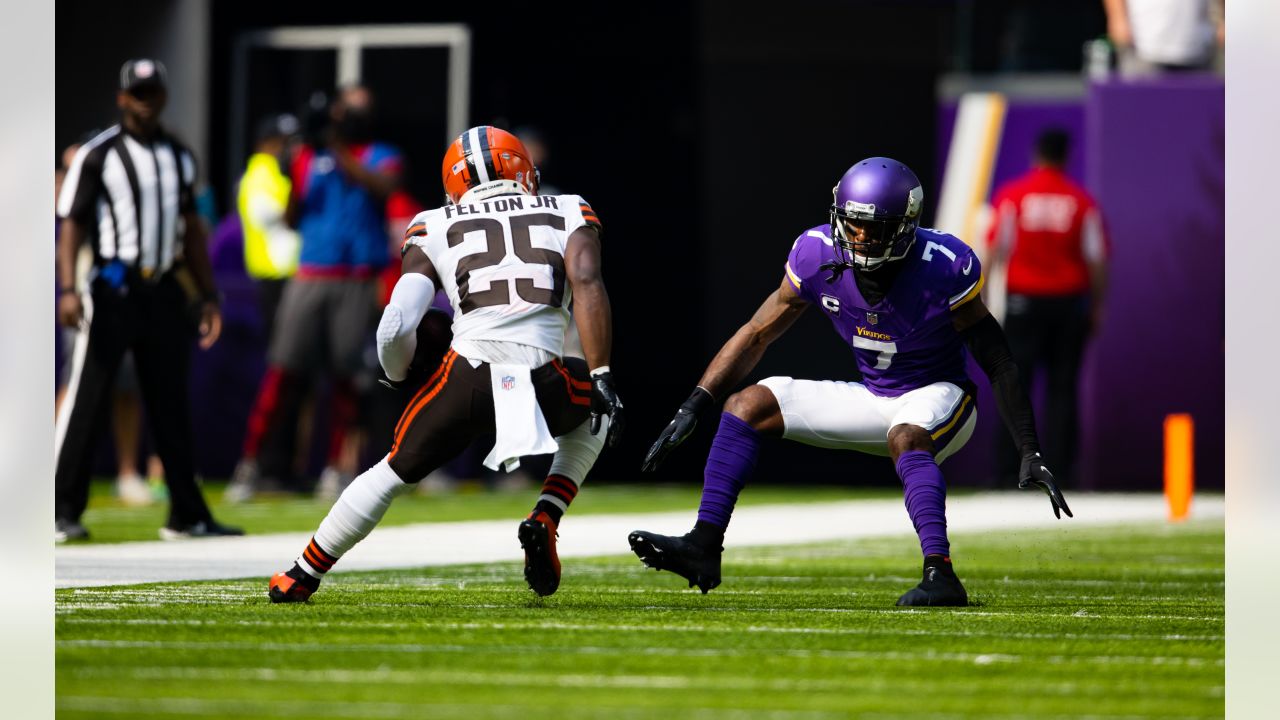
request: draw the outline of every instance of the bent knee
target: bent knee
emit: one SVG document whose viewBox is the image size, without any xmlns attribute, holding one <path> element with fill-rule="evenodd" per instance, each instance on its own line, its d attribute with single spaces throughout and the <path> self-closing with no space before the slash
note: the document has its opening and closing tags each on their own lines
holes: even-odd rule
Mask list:
<svg viewBox="0 0 1280 720">
<path fill-rule="evenodd" d="M 780 408 L 776 398 L 770 389 L 763 385 L 752 385 L 730 396 L 724 405 L 724 411 L 746 422 L 758 431 L 774 434 L 782 434 L 782 420 Z"/>
<path fill-rule="evenodd" d="M 931 434 L 924 428 L 917 425 L 904 423 L 893 426 L 889 431 L 887 438 L 887 442 L 891 457 L 895 460 L 904 453 L 912 451 L 924 451 L 933 453 L 935 448 Z"/>
</svg>

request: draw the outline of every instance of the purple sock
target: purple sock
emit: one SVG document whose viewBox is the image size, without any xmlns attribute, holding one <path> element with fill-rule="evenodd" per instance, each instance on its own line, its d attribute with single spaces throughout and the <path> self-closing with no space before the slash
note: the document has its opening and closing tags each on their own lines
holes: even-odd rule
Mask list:
<svg viewBox="0 0 1280 720">
<path fill-rule="evenodd" d="M 945 480 L 931 453 L 917 450 L 904 453 L 898 459 L 896 468 L 904 487 L 905 504 L 919 538 L 924 555 L 936 554 L 949 557 L 949 543 L 946 532 L 945 503 Z"/>
<path fill-rule="evenodd" d="M 722 414 L 720 424 L 707 459 L 704 475 L 704 487 L 697 520 L 723 528 L 727 527 L 739 494 L 755 466 L 760 440 L 759 434 L 748 423 L 727 412 Z"/>
</svg>

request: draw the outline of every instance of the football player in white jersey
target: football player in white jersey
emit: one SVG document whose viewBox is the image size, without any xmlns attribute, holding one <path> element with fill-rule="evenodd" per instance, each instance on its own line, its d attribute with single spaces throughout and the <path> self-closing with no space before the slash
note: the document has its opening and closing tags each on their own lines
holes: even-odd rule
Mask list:
<svg viewBox="0 0 1280 720">
<path fill-rule="evenodd" d="M 292 567 L 270 579 L 269 592 L 272 602 L 306 602 L 335 562 L 374 528 L 394 498 L 463 450 L 480 434 L 493 434 L 497 440 L 485 464 L 514 470 L 520 456 L 556 452 L 552 465 L 534 509 L 519 525 L 518 537 L 525 553 L 525 580 L 538 595 L 551 595 L 558 588 L 561 570 L 555 546 L 558 523 L 605 443 L 614 446 L 623 429 L 622 408 L 608 364 L 612 334 L 610 304 L 600 272 L 600 222 L 591 207 L 577 195 L 538 196 L 538 174 L 520 140 L 505 131 L 484 125 L 464 132 L 448 147 L 442 171 L 449 204 L 416 216 L 405 233 L 402 273 L 377 329 L 379 359 L 390 384 L 404 383 L 414 363 L 418 330 L 437 288 L 446 290 L 454 310 L 452 345 L 429 379 L 419 388 L 399 420 L 390 454 L 354 480 L 336 502 Z M 586 361 L 561 358 L 571 299 Z"/>
</svg>

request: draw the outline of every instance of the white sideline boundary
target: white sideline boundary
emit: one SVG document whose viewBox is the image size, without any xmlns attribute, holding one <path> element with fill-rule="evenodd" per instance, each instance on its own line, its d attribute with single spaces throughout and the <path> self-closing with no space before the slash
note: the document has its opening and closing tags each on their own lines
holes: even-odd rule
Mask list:
<svg viewBox="0 0 1280 720">
<path fill-rule="evenodd" d="M 290 566 L 310 538 L 310 533 L 295 532 L 254 536 L 56 547 L 55 587 L 64 588 L 180 581 L 267 577 Z M 524 557 L 515 536 L 519 518 L 499 520 L 419 524 L 379 528 L 342 558 L 337 572 L 497 562 L 517 562 Z M 901 500 L 879 499 L 809 504 L 782 504 L 739 507 L 726 536 L 726 548 L 783 545 L 912 534 L 910 522 Z M 1073 494 L 1068 498 L 1076 517 L 1055 520 L 1047 498 L 1040 491 L 1013 491 L 959 496 L 948 499 L 949 532 L 958 533 L 993 530 L 1067 528 L 1083 525 L 1115 525 L 1166 522 L 1168 510 L 1163 496 L 1152 494 Z M 666 534 L 684 534 L 692 525 L 696 512 L 691 508 L 675 512 L 566 516 L 557 548 L 562 558 L 629 554 L 627 533 L 639 528 Z M 1195 496 L 1191 513 L 1193 520 L 1225 517 L 1223 496 Z"/>
</svg>

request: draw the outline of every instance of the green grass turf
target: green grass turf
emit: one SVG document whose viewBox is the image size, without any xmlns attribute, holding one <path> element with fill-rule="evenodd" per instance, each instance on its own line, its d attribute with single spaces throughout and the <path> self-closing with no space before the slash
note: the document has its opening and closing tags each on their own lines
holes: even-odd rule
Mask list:
<svg viewBox="0 0 1280 720">
<path fill-rule="evenodd" d="M 437 494 L 407 494 L 397 499 L 379 526 L 390 526 L 427 522 L 519 518 L 527 515 L 537 498 L 539 488 L 531 487 L 524 490 L 487 492 L 476 486 L 464 485 L 456 490 Z M 333 504 L 329 501 L 281 494 L 267 495 L 245 504 L 229 505 L 221 502 L 225 482 L 205 483 L 205 495 L 218 521 L 242 527 L 251 534 L 314 530 Z M 573 514 L 631 513 L 687 510 L 692 518 L 702 491 L 699 485 L 586 485 L 574 503 Z M 123 506 L 113 495 L 111 481 L 94 481 L 89 506 L 82 520 L 91 533 L 89 543 L 158 540 L 157 530 L 167 519 L 167 501 L 141 508 Z M 848 500 L 874 498 L 901 498 L 900 488 L 854 488 L 834 486 L 799 487 L 761 485 L 744 494 L 739 505 Z"/>
<path fill-rule="evenodd" d="M 673 574 L 645 571 L 634 558 L 569 560 L 560 593 L 541 600 L 526 590 L 516 563 L 385 572 L 335 573 L 308 605 L 272 606 L 266 600 L 263 579 L 57 591 L 57 702 L 59 718 L 493 718 L 550 719 L 717 718 L 1178 718 L 1221 717 L 1224 711 L 1223 522 L 1197 521 L 1185 524 L 1091 528 L 1056 522 L 1046 530 L 953 535 L 958 570 L 979 606 L 959 609 L 897 609 L 892 603 L 919 578 L 919 553 L 910 537 L 730 551 L 724 564 L 726 584 L 706 596 L 687 590 Z"/>
</svg>

